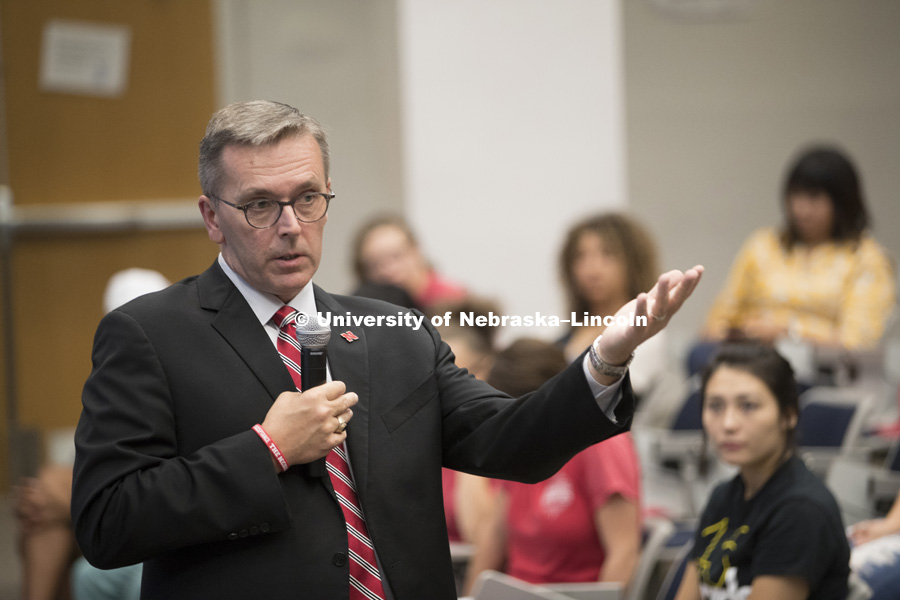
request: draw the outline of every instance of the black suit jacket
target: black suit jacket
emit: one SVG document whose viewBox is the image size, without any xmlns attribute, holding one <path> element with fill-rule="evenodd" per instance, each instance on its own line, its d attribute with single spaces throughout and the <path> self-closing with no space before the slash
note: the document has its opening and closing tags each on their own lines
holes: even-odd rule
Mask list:
<svg viewBox="0 0 900 600">
<path fill-rule="evenodd" d="M 77 429 L 72 521 L 80 547 L 89 561 L 104 569 L 144 561 L 143 598 L 177 599 L 265 597 L 269 600 L 306 598 L 333 600 L 348 597 L 347 539 L 342 515 L 321 462 L 295 466 L 277 476 L 267 449 L 250 427 L 262 421 L 276 396 L 295 387 L 277 352 L 245 300 L 216 263 L 207 272 L 135 301 L 105 316 L 95 335 L 92 372 L 83 391 L 83 413 Z M 416 331 L 406 327 L 335 327 L 329 347 L 331 375 L 359 395 L 347 441 L 358 492 L 383 572 L 397 600 L 456 598 L 440 489 L 442 466 L 492 477 L 534 481 L 551 475 L 579 450 L 628 428 L 633 403 L 627 378 L 615 425 L 602 414 L 591 394 L 579 361 L 534 394 L 513 401 L 455 366 L 451 352 L 430 325 Z M 320 312 L 397 315 L 398 307 L 371 300 L 330 295 L 314 289 Z M 351 343 L 338 335 L 349 329 L 359 338 Z"/>
</svg>

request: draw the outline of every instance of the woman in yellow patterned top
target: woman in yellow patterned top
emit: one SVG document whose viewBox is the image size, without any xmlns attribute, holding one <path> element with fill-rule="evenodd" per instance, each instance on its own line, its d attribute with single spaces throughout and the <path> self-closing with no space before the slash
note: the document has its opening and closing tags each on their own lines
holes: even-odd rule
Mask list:
<svg viewBox="0 0 900 600">
<path fill-rule="evenodd" d="M 771 343 L 787 335 L 820 346 L 859 350 L 876 346 L 884 331 L 885 323 L 895 304 L 895 284 L 893 267 L 885 253 L 868 232 L 869 219 L 857 173 L 849 159 L 836 149 L 820 147 L 802 153 L 791 168 L 784 187 L 786 225 L 782 230 L 766 229 L 755 232 L 743 246 L 707 319 L 704 337 L 714 340 L 749 337 Z"/>
</svg>

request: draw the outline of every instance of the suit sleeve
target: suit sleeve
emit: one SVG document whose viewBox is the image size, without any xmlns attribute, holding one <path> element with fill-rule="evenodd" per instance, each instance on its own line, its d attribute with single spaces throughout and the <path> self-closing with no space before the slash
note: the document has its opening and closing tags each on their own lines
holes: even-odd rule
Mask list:
<svg viewBox="0 0 900 600">
<path fill-rule="evenodd" d="M 622 397 L 615 411 L 617 422 L 609 420 L 598 405 L 583 371 L 582 356 L 536 391 L 517 399 L 498 400 L 498 391 L 455 367 L 453 354 L 434 332 L 437 345 L 437 366 L 435 371 L 443 412 L 444 466 L 488 477 L 507 479 L 531 483 L 548 478 L 576 454 L 587 447 L 629 429 L 634 409 L 634 397 L 627 373 L 621 385 Z"/>
<path fill-rule="evenodd" d="M 177 424 L 166 376 L 153 345 L 133 317 L 120 312 L 112 312 L 101 323 L 94 340 L 93 369 L 83 391 L 83 411 L 76 433 L 76 456 L 73 487 L 72 514 L 76 538 L 85 557 L 97 567 L 112 568 L 134 563 L 167 551 L 191 545 L 228 539 L 232 533 L 265 522 L 265 529 L 275 532 L 290 527 L 290 516 L 281 486 L 265 447 L 250 429 L 213 442 L 183 457 L 179 452 Z"/>
</svg>

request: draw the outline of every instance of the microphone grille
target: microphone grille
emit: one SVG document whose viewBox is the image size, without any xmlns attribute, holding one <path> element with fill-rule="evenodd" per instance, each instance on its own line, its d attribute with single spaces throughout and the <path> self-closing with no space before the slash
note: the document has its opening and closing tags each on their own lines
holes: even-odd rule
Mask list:
<svg viewBox="0 0 900 600">
<path fill-rule="evenodd" d="M 318 318 L 312 318 L 304 313 L 298 313 L 295 321 L 297 341 L 304 347 L 319 348 L 327 346 L 331 336 L 331 329 L 320 324 Z"/>
</svg>

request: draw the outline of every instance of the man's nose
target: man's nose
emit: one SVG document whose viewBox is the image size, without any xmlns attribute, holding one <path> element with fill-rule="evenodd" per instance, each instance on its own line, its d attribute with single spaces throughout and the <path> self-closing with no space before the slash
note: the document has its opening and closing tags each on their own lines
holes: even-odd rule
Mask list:
<svg viewBox="0 0 900 600">
<path fill-rule="evenodd" d="M 282 211 L 275 226 L 278 228 L 279 232 L 290 233 L 299 232 L 302 224 L 297 217 L 292 206 L 283 206 Z"/>
</svg>

